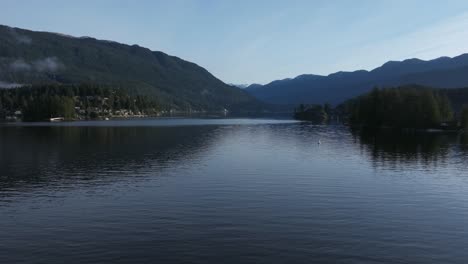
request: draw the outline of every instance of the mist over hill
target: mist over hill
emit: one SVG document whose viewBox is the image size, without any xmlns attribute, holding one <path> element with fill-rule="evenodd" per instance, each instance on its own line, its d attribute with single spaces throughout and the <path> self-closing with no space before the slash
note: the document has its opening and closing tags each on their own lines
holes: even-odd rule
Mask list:
<svg viewBox="0 0 468 264">
<path fill-rule="evenodd" d="M 32 31 L 0 25 L 0 88 L 12 88 L 25 85 L 56 84 L 73 84 L 88 83 L 111 86 L 125 89 L 134 94 L 143 94 L 153 98 L 166 108 L 202 110 L 219 110 L 225 108 L 229 110 L 250 109 L 259 109 L 259 102 L 242 89 L 226 84 L 212 75 L 205 69 L 195 64 L 159 51 L 155 51 L 136 45 L 128 45 L 106 40 L 99 40 L 89 37 L 75 37 L 62 34 Z"/>
</svg>

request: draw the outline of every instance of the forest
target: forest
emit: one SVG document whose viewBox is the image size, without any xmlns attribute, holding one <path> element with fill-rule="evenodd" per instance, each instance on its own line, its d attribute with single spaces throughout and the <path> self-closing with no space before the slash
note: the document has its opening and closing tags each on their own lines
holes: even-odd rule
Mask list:
<svg viewBox="0 0 468 264">
<path fill-rule="evenodd" d="M 466 126 L 468 123 L 468 108 L 460 100 L 460 96 L 468 94 L 468 89 L 460 89 L 456 90 L 448 89 L 435 89 L 414 85 L 394 88 L 374 89 L 371 92 L 346 102 L 339 107 L 343 113 L 348 114 L 349 122 L 353 125 L 361 125 L 373 127 L 419 128 L 430 128 L 453 127 Z M 453 101 L 456 101 L 456 108 L 453 107 Z"/>
<path fill-rule="evenodd" d="M 380 127 L 407 128 L 427 129 L 428 128 L 457 129 L 462 128 L 468 130 L 468 88 L 452 89 L 438 89 L 414 85 L 408 85 L 406 86 L 387 88 L 375 88 L 370 92 L 345 102 L 333 108 L 330 104 L 321 105 L 317 104 L 308 105 L 302 104 L 298 107 L 294 109 L 294 118 L 298 120 L 303 120 L 321 123 L 333 120 L 341 120 L 353 126 Z"/>
<path fill-rule="evenodd" d="M 331 117 L 332 113 L 332 108 L 330 104 L 326 104 L 322 105 L 318 104 L 304 105 L 306 104 L 300 104 L 299 107 L 294 109 L 294 118 L 298 120 L 303 120 L 315 122 L 319 123 L 323 123 L 329 121 Z"/>
<path fill-rule="evenodd" d="M 130 95 L 123 89 L 111 88 L 104 86 L 80 84 L 82 85 L 51 85 L 31 86 L 9 89 L 0 89 L 0 119 L 31 121 L 44 121 L 54 117 L 61 117 L 66 120 L 87 119 L 92 119 L 116 116 L 129 116 L 151 114 L 156 114 L 159 110 L 156 99 L 145 96 L 135 95 Z"/>
</svg>

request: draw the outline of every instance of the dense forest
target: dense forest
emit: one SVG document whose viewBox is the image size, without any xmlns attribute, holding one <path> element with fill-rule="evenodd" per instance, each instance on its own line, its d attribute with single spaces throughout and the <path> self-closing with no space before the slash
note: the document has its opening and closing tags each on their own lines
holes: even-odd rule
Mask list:
<svg viewBox="0 0 468 264">
<path fill-rule="evenodd" d="M 55 117 L 60 117 L 67 120 L 82 119 L 91 119 L 117 116 L 128 117 L 126 116 L 148 115 L 157 114 L 161 109 L 159 108 L 156 100 L 146 96 L 134 95 L 129 95 L 125 89 L 118 89 L 95 85 L 84 85 L 54 85 L 32 86 L 9 89 L 0 89 L 0 119 L 8 119 L 12 120 L 21 119 L 25 121 L 43 121 Z"/>
<path fill-rule="evenodd" d="M 355 126 L 380 127 L 409 128 L 435 128 L 454 129 L 461 128 L 468 129 L 468 88 L 454 89 L 437 89 L 414 85 L 408 85 L 394 88 L 374 89 L 368 93 L 347 101 L 333 109 L 329 104 L 319 105 L 306 105 L 302 104 L 294 110 L 294 118 L 300 120 L 305 120 L 317 122 L 324 122 L 337 119 L 345 120 L 351 125 Z"/>
<path fill-rule="evenodd" d="M 299 107 L 294 109 L 294 118 L 298 120 L 304 120 L 316 122 L 320 123 L 327 122 L 330 118 L 332 114 L 332 108 L 330 104 L 326 104 L 322 105 L 318 104 L 314 104 L 310 105 L 300 104 Z"/>
<path fill-rule="evenodd" d="M 438 91 L 448 97 L 449 100 L 453 109 L 455 113 L 461 112 L 463 107 L 468 104 L 468 88 L 459 88 L 457 89 L 439 89 Z"/>
<path fill-rule="evenodd" d="M 468 106 L 464 106 L 461 112 L 460 117 L 461 115 L 460 121 L 461 123 L 461 127 L 466 131 L 468 131 Z"/>
<path fill-rule="evenodd" d="M 466 118 L 468 113 L 466 110 L 461 111 L 462 105 L 462 101 L 457 101 L 457 108 L 453 108 L 452 101 L 455 101 L 462 94 L 468 94 L 468 89 L 453 90 L 435 89 L 414 85 L 401 87 L 380 89 L 376 88 L 369 93 L 348 101 L 340 106 L 343 112 L 348 114 L 350 123 L 354 125 L 362 125 L 374 127 L 424 128 L 434 128 L 444 126 L 458 126 L 458 123 Z"/>
</svg>

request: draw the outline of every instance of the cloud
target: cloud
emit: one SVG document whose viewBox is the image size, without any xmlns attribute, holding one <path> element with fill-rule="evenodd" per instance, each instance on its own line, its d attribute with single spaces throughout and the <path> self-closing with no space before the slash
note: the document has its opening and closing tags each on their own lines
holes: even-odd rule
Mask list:
<svg viewBox="0 0 468 264">
<path fill-rule="evenodd" d="M 32 64 L 37 71 L 42 72 L 55 72 L 63 68 L 65 66 L 55 57 L 47 57 L 47 58 L 39 60 L 34 61 Z"/>
<path fill-rule="evenodd" d="M 60 62 L 60 60 L 56 57 L 47 57 L 42 59 L 41 59 L 30 62 L 27 62 L 23 59 L 17 59 L 11 63 L 10 64 L 10 68 L 12 71 L 23 72 L 35 71 L 38 72 L 56 72 L 65 68 L 64 64 Z"/>
<path fill-rule="evenodd" d="M 22 59 L 18 59 L 14 61 L 10 64 L 10 69 L 14 71 L 30 71 L 31 69 L 31 65 L 27 63 Z"/>
<path fill-rule="evenodd" d="M 10 88 L 14 88 L 24 86 L 21 84 L 15 83 L 3 82 L 5 81 L 0 81 L 0 88 L 5 88 L 9 89 Z"/>
</svg>

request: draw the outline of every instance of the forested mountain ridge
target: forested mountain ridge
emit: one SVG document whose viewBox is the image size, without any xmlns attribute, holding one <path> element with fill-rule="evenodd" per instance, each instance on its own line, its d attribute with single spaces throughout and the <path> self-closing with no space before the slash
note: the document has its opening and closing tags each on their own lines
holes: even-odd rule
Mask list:
<svg viewBox="0 0 468 264">
<path fill-rule="evenodd" d="M 126 89 L 131 93 L 151 96 L 164 107 L 182 110 L 220 110 L 225 108 L 229 110 L 257 108 L 259 104 L 257 100 L 241 89 L 226 84 L 198 65 L 158 51 L 153 51 L 136 45 L 132 46 L 111 41 L 98 40 L 90 37 L 75 37 L 53 33 L 32 31 L 4 26 L 0 26 L 0 87 L 9 88 L 25 85 L 58 84 L 73 84 L 86 83 L 103 85 Z"/>
<path fill-rule="evenodd" d="M 453 58 L 443 57 L 433 60 L 425 61 L 417 59 L 412 59 L 401 61 L 390 61 L 371 71 L 362 70 L 351 72 L 339 72 L 331 74 L 327 76 L 313 75 L 301 75 L 295 78 L 291 79 L 278 80 L 262 86 L 256 85 L 245 89 L 262 101 L 271 103 L 296 105 L 301 103 L 320 104 L 326 103 L 337 104 L 341 103 L 346 100 L 368 92 L 374 87 L 388 87 L 415 84 L 439 88 L 455 88 L 468 86 L 468 54 L 464 54 Z"/>
</svg>

